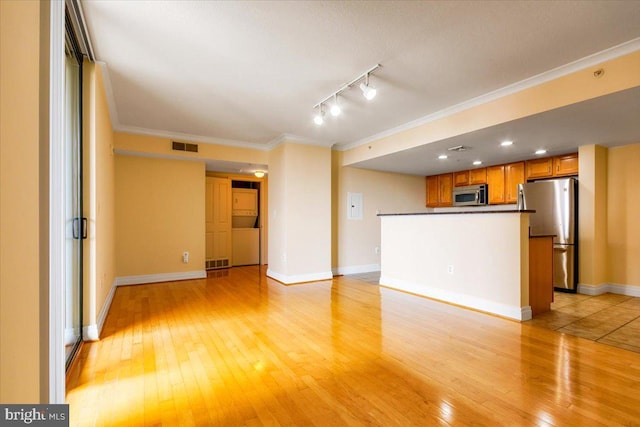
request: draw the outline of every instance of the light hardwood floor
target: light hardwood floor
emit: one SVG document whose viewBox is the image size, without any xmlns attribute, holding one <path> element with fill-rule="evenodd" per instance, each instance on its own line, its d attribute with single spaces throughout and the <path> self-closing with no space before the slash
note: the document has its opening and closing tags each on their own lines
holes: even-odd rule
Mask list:
<svg viewBox="0 0 640 427">
<path fill-rule="evenodd" d="M 85 344 L 69 378 L 67 399 L 70 406 L 71 425 L 164 425 L 234 426 L 249 425 L 331 426 L 354 425 L 404 426 L 459 425 L 515 426 L 640 425 L 640 354 L 548 330 L 474 312 L 345 277 L 288 287 L 266 278 L 257 267 L 241 267 L 208 279 L 118 288 L 100 342 Z"/>
</svg>

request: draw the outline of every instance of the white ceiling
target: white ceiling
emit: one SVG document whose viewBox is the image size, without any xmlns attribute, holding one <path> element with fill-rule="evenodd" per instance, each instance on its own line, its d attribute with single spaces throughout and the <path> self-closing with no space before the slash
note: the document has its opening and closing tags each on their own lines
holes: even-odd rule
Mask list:
<svg viewBox="0 0 640 427">
<path fill-rule="evenodd" d="M 233 1 L 83 1 L 82 5 L 97 60 L 105 62 L 115 130 L 263 148 L 282 138 L 325 145 L 354 146 L 383 132 L 627 42 L 640 46 L 640 1 L 443 1 L 437 2 L 367 1 L 355 2 Z M 602 100 L 602 105 L 587 103 L 458 137 L 465 145 L 495 139 L 506 133 L 520 143 L 511 148 L 514 153 L 534 141 L 556 152 L 571 151 L 595 134 L 606 139 L 594 141 L 606 144 L 640 141 L 639 127 L 618 117 L 626 112 L 617 102 Z M 370 83 L 378 89 L 377 99 L 366 102 L 358 89 L 349 89 L 341 99 L 343 114 L 319 127 L 312 123 L 315 104 L 378 62 L 383 66 L 372 75 Z M 423 174 L 440 171 L 440 164 L 422 164 L 417 160 L 430 157 L 452 141 L 445 141 L 363 163 L 363 167 Z M 485 162 L 498 163 L 506 154 L 493 154 L 486 146 L 466 154 L 486 155 Z M 638 118 L 638 93 L 618 98 L 618 102 L 631 103 Z M 601 117 L 618 118 L 617 127 Z M 611 113 L 602 112 L 605 104 Z"/>
</svg>

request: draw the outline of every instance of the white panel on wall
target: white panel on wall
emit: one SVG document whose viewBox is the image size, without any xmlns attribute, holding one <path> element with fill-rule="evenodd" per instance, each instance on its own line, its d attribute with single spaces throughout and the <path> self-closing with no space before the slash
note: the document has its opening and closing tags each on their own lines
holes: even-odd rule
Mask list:
<svg viewBox="0 0 640 427">
<path fill-rule="evenodd" d="M 347 192 L 347 218 L 355 220 L 363 220 L 363 193 L 355 193 Z"/>
</svg>

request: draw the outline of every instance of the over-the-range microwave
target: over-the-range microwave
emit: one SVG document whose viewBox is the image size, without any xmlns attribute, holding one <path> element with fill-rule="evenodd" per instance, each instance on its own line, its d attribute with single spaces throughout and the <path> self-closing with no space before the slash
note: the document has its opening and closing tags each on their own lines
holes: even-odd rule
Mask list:
<svg viewBox="0 0 640 427">
<path fill-rule="evenodd" d="M 475 206 L 486 205 L 488 201 L 488 188 L 487 184 L 481 184 L 477 185 L 472 185 L 468 186 L 454 187 L 453 192 L 453 206 Z"/>
</svg>

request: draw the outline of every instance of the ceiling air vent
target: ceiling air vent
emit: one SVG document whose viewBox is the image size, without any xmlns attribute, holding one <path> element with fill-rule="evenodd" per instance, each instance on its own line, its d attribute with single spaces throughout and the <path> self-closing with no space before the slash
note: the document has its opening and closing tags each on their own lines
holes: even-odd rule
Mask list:
<svg viewBox="0 0 640 427">
<path fill-rule="evenodd" d="M 198 146 L 197 144 L 185 143 L 180 142 L 172 141 L 172 149 L 178 151 L 194 152 L 197 153 L 198 151 Z"/>
<path fill-rule="evenodd" d="M 448 148 L 448 151 L 455 152 L 461 152 L 465 151 L 469 149 L 470 148 L 462 145 L 458 145 L 460 146 L 456 146 Z"/>
</svg>

